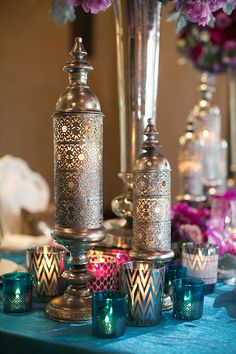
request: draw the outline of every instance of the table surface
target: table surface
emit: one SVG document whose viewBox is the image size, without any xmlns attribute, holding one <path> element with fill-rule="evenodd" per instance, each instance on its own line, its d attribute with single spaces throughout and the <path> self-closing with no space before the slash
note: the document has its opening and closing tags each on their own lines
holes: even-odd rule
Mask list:
<svg viewBox="0 0 236 354">
<path fill-rule="evenodd" d="M 103 339 L 93 336 L 91 332 L 91 324 L 69 324 L 61 323 L 47 319 L 39 305 L 34 305 L 32 313 L 21 315 L 8 315 L 0 312 L 0 354 L 35 354 L 39 354 L 110 353 L 116 354 L 127 353 L 150 354 L 162 353 L 167 354 L 171 353 L 180 354 L 208 353 L 211 354 L 221 353 L 228 354 L 236 353 L 236 292 L 234 292 L 232 287 L 221 284 L 218 284 L 214 293 L 205 297 L 204 306 L 204 314 L 201 320 L 193 321 L 185 321 L 177 320 L 172 317 L 172 311 L 164 312 L 161 323 L 157 326 L 142 328 L 127 326 L 126 332 L 122 337 L 115 339 Z M 2 254 L 1 252 L 0 256 L 9 259 L 25 265 L 25 258 L 23 254 Z"/>
</svg>

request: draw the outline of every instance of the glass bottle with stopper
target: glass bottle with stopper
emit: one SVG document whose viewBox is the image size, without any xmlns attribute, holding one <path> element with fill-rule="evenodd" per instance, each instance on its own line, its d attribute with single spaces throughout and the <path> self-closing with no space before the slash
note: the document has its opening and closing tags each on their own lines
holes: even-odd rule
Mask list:
<svg viewBox="0 0 236 354">
<path fill-rule="evenodd" d="M 187 120 L 186 130 L 185 134 L 180 137 L 179 142 L 178 166 L 179 178 L 179 194 L 177 197 L 177 201 L 184 201 L 193 204 L 204 201 L 206 198 L 203 193 L 203 184 L 202 180 L 203 174 L 202 155 L 203 151 L 203 145 L 201 140 L 197 139 L 195 132 L 195 126 L 192 115 L 190 114 Z"/>
</svg>

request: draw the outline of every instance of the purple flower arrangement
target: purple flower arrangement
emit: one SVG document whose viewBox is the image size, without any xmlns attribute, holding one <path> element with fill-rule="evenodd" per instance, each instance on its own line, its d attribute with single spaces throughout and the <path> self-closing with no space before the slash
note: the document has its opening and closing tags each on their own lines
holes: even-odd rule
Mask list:
<svg viewBox="0 0 236 354">
<path fill-rule="evenodd" d="M 204 26 L 206 25 L 214 19 L 214 12 L 220 9 L 223 9 L 229 13 L 235 8 L 236 4 L 236 0 L 157 0 L 164 4 L 170 2 L 173 4 L 173 8 L 170 14 L 176 13 L 180 15 L 181 23 L 185 24 L 189 21 Z M 112 5 L 112 0 L 52 0 L 53 8 L 56 9 L 58 5 L 63 10 L 67 16 L 62 16 L 63 19 L 75 20 L 74 12 L 72 13 L 74 7 L 81 6 L 85 12 L 89 12 L 95 14 L 104 11 Z"/>
<path fill-rule="evenodd" d="M 81 5 L 83 9 L 86 13 L 90 12 L 94 14 L 96 14 L 102 11 L 104 11 L 112 5 L 112 0 L 66 0 L 66 3 L 69 5 L 74 6 L 76 7 Z"/>
<path fill-rule="evenodd" d="M 217 216 L 213 218 L 211 214 L 210 208 L 200 207 L 195 208 L 190 206 L 186 203 L 177 203 L 172 206 L 171 237 L 172 243 L 177 258 L 181 257 L 181 248 L 183 242 L 193 242 L 195 243 L 208 242 L 218 245 L 220 256 L 229 255 L 236 257 L 236 235 L 230 232 L 230 227 L 227 231 L 227 224 L 225 227 L 225 222 L 221 223 L 221 219 L 227 219 L 229 215 L 230 202 L 234 201 L 236 206 L 236 188 L 213 198 L 221 202 L 218 208 Z"/>
<path fill-rule="evenodd" d="M 190 23 L 178 34 L 177 49 L 178 47 L 179 52 L 189 59 L 196 68 L 202 71 L 206 71 L 212 73 L 219 73 L 224 72 L 229 69 L 236 70 L 236 9 L 229 16 L 221 10 L 215 13 L 215 27 L 207 26 L 205 27 Z"/>
<path fill-rule="evenodd" d="M 207 230 L 207 222 L 210 217 L 210 211 L 208 208 L 202 207 L 195 208 L 191 207 L 186 203 L 177 203 L 172 206 L 172 211 L 171 209 L 172 214 L 171 233 L 172 243 L 183 242 L 196 242 L 198 243 L 207 241 L 206 228 Z"/>
<path fill-rule="evenodd" d="M 208 241 L 217 245 L 219 249 L 219 253 L 222 257 L 222 255 L 229 254 L 236 257 L 236 238 L 235 231 L 236 225 L 234 225 L 235 221 L 235 214 L 233 217 L 233 213 L 235 213 L 236 199 L 236 189 L 232 189 L 221 195 L 215 196 L 215 199 L 219 202 L 220 200 L 217 213 L 214 218 L 212 217 L 207 221 L 206 226 L 206 234 Z M 232 208 L 232 204 L 234 205 Z"/>
</svg>

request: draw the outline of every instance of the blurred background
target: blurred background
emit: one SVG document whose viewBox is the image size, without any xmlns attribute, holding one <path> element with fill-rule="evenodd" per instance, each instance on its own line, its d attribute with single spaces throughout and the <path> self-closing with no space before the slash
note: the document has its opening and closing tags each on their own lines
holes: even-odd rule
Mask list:
<svg viewBox="0 0 236 354">
<path fill-rule="evenodd" d="M 61 70 L 69 57 L 68 53 L 72 45 L 76 26 L 77 34 L 82 33 L 88 24 L 91 32 L 88 44 L 90 52 L 88 59 L 94 67 L 94 72 L 89 75 L 89 84 L 98 97 L 105 115 L 104 134 L 104 197 L 105 217 L 111 216 L 110 203 L 112 198 L 122 192 L 122 184 L 117 175 L 120 168 L 119 141 L 118 101 L 116 75 L 116 54 L 115 29 L 112 8 L 105 12 L 97 15 L 81 19 L 79 14 L 76 24 L 68 24 L 61 28 L 56 26 L 49 17 L 50 0 L 0 0 L 0 41 L 1 45 L 0 66 L 1 70 L 0 91 L 0 157 L 9 154 L 25 159 L 32 169 L 42 174 L 49 184 L 51 189 L 51 198 L 53 194 L 53 149 L 52 114 L 59 95 L 65 88 L 68 82 L 67 75 Z M 184 131 L 186 118 L 190 110 L 198 102 L 198 94 L 196 90 L 199 83 L 199 78 L 196 72 L 188 65 L 178 65 L 179 56 L 176 51 L 175 23 L 166 22 L 168 7 L 165 7 L 162 19 L 161 49 L 158 104 L 158 124 L 159 136 L 163 154 L 169 159 L 172 169 L 172 199 L 174 199 L 178 191 L 177 158 L 178 140 Z M 215 100 L 221 109 L 223 120 L 222 136 L 227 139 L 228 113 L 228 89 L 227 78 L 224 74 L 217 77 Z"/>
</svg>

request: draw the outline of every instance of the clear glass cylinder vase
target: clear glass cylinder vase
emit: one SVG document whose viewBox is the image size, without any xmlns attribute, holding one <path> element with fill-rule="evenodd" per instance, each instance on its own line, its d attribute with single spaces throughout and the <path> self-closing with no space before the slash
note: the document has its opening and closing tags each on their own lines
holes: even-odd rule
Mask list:
<svg viewBox="0 0 236 354">
<path fill-rule="evenodd" d="M 148 118 L 152 118 L 155 125 L 159 58 L 160 30 L 160 24 L 162 4 L 157 0 L 114 0 L 113 5 L 115 17 L 117 50 L 118 84 L 119 102 L 120 134 L 120 161 L 122 173 L 132 172 L 133 166 L 136 159 L 140 153 L 140 147 L 144 139 L 143 134 Z"/>
<path fill-rule="evenodd" d="M 140 148 L 144 139 L 143 132 L 148 123 L 148 119 L 151 118 L 156 126 L 156 108 L 159 60 L 160 28 L 162 4 L 159 0 L 114 0 L 113 2 L 116 30 L 117 54 L 118 85 L 119 105 L 120 137 L 120 171 L 119 176 L 123 181 L 125 185 L 125 189 L 124 194 L 114 198 L 112 202 L 112 209 L 116 216 L 127 219 L 126 225 L 116 230 L 109 231 L 109 241 L 112 245 L 121 248 L 130 248 L 132 241 L 132 212 L 133 208 L 132 201 L 132 174 L 134 163 L 141 152 Z"/>
</svg>

